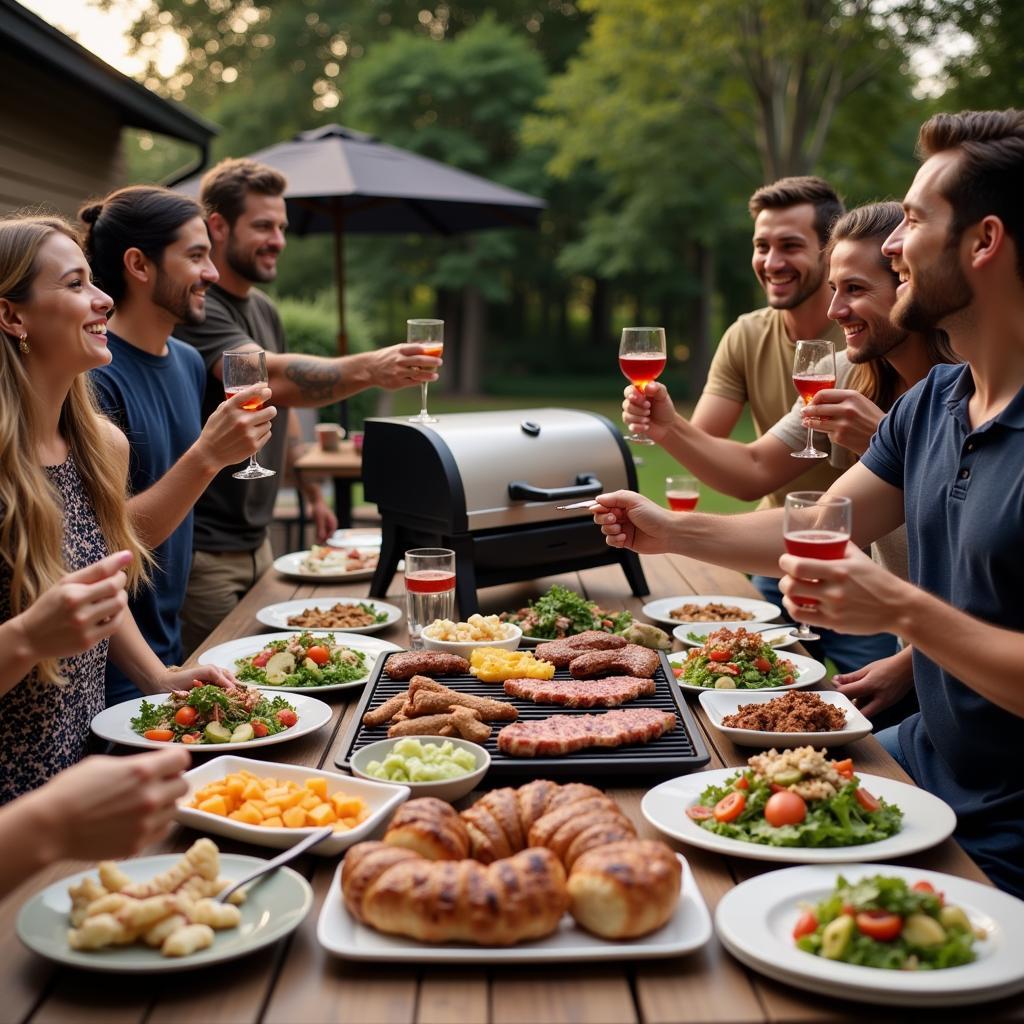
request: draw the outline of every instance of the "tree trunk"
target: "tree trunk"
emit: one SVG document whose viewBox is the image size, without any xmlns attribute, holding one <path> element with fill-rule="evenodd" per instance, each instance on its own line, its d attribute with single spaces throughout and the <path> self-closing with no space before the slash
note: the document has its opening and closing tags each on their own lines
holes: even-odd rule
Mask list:
<svg viewBox="0 0 1024 1024">
<path fill-rule="evenodd" d="M 609 346 L 611 335 L 611 301 L 610 290 L 607 280 L 602 278 L 595 278 L 593 293 L 591 299 L 590 336 L 591 344 L 597 349 L 603 349 Z"/>
<path fill-rule="evenodd" d="M 445 321 L 446 361 L 442 368 L 439 382 L 440 390 L 446 393 L 457 393 L 460 386 L 460 375 L 459 356 L 461 348 L 461 294 L 455 289 L 438 289 L 436 294 L 435 309 L 435 317 Z"/>
<path fill-rule="evenodd" d="M 459 394 L 476 395 L 480 393 L 482 380 L 482 353 L 485 324 L 486 306 L 482 293 L 474 286 L 466 286 L 463 290 L 461 343 L 459 357 Z"/>
<path fill-rule="evenodd" d="M 714 251 L 710 246 L 698 241 L 695 245 L 697 272 L 700 288 L 696 302 L 696 313 L 690 362 L 691 368 L 690 381 L 692 397 L 696 397 L 703 386 L 712 354 L 711 347 L 712 316 L 715 285 L 715 264 Z"/>
</svg>

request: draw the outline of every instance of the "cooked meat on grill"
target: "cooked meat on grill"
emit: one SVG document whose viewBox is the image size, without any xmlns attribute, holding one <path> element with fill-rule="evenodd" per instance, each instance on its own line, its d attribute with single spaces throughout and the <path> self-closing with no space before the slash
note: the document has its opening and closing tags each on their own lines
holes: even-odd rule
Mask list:
<svg viewBox="0 0 1024 1024">
<path fill-rule="evenodd" d="M 656 709 L 627 709 L 611 711 L 595 715 L 554 715 L 546 719 L 535 721 L 519 721 L 503 728 L 497 736 L 498 749 L 504 754 L 515 757 L 559 756 L 589 747 L 612 747 L 655 739 L 675 728 L 676 718 L 674 714 Z"/>
<path fill-rule="evenodd" d="M 518 710 L 509 702 L 463 693 L 444 686 L 431 679 L 421 676 L 414 676 L 410 683 L 408 694 L 408 702 L 403 708 L 406 717 L 410 718 L 447 711 L 453 705 L 463 706 L 478 712 L 482 721 L 514 721 L 518 716 Z"/>
<path fill-rule="evenodd" d="M 739 706 L 736 713 L 723 717 L 722 724 L 727 727 L 768 732 L 822 732 L 842 730 L 846 723 L 845 711 L 833 705 L 825 702 L 817 693 L 801 691 L 791 691 L 764 703 L 753 703 Z"/>
<path fill-rule="evenodd" d="M 539 645 L 535 650 L 536 657 L 547 661 L 560 668 L 567 667 L 572 658 L 585 651 L 612 650 L 627 646 L 628 641 L 618 635 L 596 630 L 589 630 L 584 632 Z"/>
<path fill-rule="evenodd" d="M 470 666 L 467 660 L 458 656 L 444 652 L 428 650 L 417 650 L 397 653 L 390 655 L 385 666 L 385 671 L 390 678 L 397 681 L 408 681 L 415 675 L 461 675 L 468 674 Z"/>
<path fill-rule="evenodd" d="M 556 704 L 571 708 L 614 707 L 643 696 L 655 694 L 655 683 L 653 679 L 628 676 L 614 676 L 591 681 L 569 680 L 540 680 L 524 678 L 507 680 L 504 684 L 505 694 L 541 703 Z"/>
<path fill-rule="evenodd" d="M 658 653 L 645 647 L 631 644 L 619 649 L 610 651 L 592 651 L 586 652 L 573 659 L 568 665 L 570 673 L 574 678 L 581 679 L 600 677 L 610 673 L 618 673 L 637 677 L 652 678 L 661 663 Z"/>
</svg>

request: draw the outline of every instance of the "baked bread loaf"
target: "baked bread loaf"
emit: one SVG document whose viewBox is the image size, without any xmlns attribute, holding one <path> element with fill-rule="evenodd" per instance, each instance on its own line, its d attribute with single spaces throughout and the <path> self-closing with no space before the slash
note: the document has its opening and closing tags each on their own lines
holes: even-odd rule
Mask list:
<svg viewBox="0 0 1024 1024">
<path fill-rule="evenodd" d="M 400 805 L 382 842 L 357 844 L 348 851 L 341 882 L 346 906 L 355 918 L 383 932 L 434 942 L 458 941 L 501 947 L 542 937 L 554 931 L 567 908 L 585 928 L 604 938 L 637 937 L 662 926 L 677 906 L 681 872 L 676 855 L 663 843 L 637 840 L 634 827 L 614 801 L 593 786 L 576 783 L 561 786 L 541 779 L 523 786 L 490 791 L 460 815 L 444 800 L 419 798 Z"/>
<path fill-rule="evenodd" d="M 599 846 L 584 853 L 576 860 L 568 880 L 571 913 L 578 924 L 599 937 L 612 940 L 630 939 L 650 933 L 666 923 L 677 906 L 681 884 L 681 865 L 674 853 L 662 842 L 642 840 L 627 840 Z"/>
</svg>

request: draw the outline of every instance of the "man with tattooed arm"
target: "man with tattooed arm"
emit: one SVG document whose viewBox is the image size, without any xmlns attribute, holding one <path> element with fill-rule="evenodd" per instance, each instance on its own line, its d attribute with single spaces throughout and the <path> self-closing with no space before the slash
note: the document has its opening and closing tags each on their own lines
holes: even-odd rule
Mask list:
<svg viewBox="0 0 1024 1024">
<path fill-rule="evenodd" d="M 174 334 L 196 347 L 205 362 L 207 374 L 203 413 L 205 419 L 223 400 L 222 358 L 227 349 L 264 349 L 274 404 L 285 409 L 325 406 L 373 386 L 391 390 L 436 380 L 441 359 L 424 355 L 421 346 L 402 344 L 333 359 L 288 352 L 283 326 L 273 302 L 254 285 L 269 283 L 276 277 L 277 261 L 286 244 L 285 178 L 273 168 L 245 159 L 228 159 L 216 165 L 203 178 L 200 194 L 212 246 L 211 257 L 220 279 L 207 290 L 205 323 L 179 326 Z M 232 479 L 233 466 L 221 471 L 195 506 L 193 559 L 182 619 L 185 650 L 193 650 L 235 606 L 273 560 L 267 531 L 281 478 L 293 452 L 298 431 L 291 429 L 275 431 L 259 456 L 261 464 L 278 472 L 274 477 L 243 481 Z M 314 484 L 306 488 L 320 540 L 325 539 L 337 524 Z"/>
</svg>

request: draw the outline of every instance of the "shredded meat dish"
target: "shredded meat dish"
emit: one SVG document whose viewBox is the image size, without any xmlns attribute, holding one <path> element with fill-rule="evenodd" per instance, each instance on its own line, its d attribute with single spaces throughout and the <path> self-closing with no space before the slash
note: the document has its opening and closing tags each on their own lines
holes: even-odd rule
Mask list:
<svg viewBox="0 0 1024 1024">
<path fill-rule="evenodd" d="M 703 604 L 688 603 L 669 611 L 670 618 L 683 622 L 719 622 L 748 621 L 754 618 L 753 613 L 745 611 L 739 607 L 715 602 Z"/>
<path fill-rule="evenodd" d="M 766 732 L 824 732 L 841 730 L 846 724 L 845 713 L 837 707 L 826 702 L 814 692 L 791 691 L 764 703 L 753 703 L 739 706 L 737 712 L 722 719 L 723 726 Z"/>
<path fill-rule="evenodd" d="M 375 616 L 357 605 L 336 604 L 329 609 L 308 608 L 299 614 L 289 617 L 287 621 L 290 626 L 300 626 L 306 628 L 342 629 L 362 627 L 374 624 L 377 620 Z"/>
</svg>

